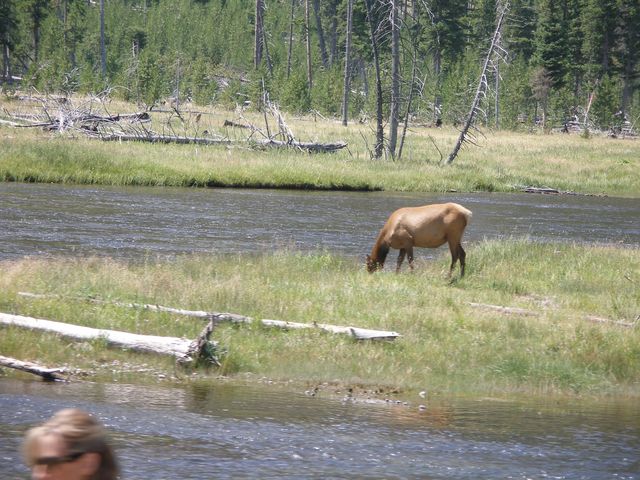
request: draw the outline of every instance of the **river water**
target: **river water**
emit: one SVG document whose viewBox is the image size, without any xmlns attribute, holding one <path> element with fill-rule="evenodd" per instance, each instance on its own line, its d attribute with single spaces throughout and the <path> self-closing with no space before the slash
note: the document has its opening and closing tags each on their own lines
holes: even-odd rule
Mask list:
<svg viewBox="0 0 640 480">
<path fill-rule="evenodd" d="M 421 411 L 415 402 L 407 406 L 391 404 L 371 405 L 303 395 L 273 386 L 192 385 L 182 388 L 84 383 L 48 384 L 36 381 L 0 379 L 0 479 L 28 479 L 28 473 L 17 453 L 24 430 L 50 416 L 55 410 L 73 405 L 93 412 L 108 428 L 126 479 L 234 479 L 238 478 L 403 479 L 640 479 L 640 407 L 633 401 L 601 401 L 594 405 L 586 401 L 499 401 L 495 399 L 457 400 L 417 399 L 427 404 Z"/>
<path fill-rule="evenodd" d="M 418 398 L 408 405 L 356 403 L 270 386 L 213 384 L 176 387 L 83 383 L 47 384 L 34 380 L 0 378 L 0 479 L 27 479 L 28 473 L 17 452 L 25 430 L 62 407 L 75 406 L 94 412 L 109 428 L 127 479 L 289 478 L 448 479 L 640 479 L 640 404 L 635 400 L 566 401 Z M 402 206 L 448 201 L 460 202 L 475 213 L 464 239 L 470 244 L 484 239 L 527 236 L 536 241 L 612 243 L 631 246 L 640 246 L 640 200 L 602 197 L 482 194 L 412 194 L 96 187 L 0 183 L 0 261 L 31 255 L 102 255 L 131 260 L 152 256 L 171 257 L 182 254 L 263 251 L 281 247 L 307 251 L 325 250 L 349 256 L 366 254 L 390 211 Z"/>
<path fill-rule="evenodd" d="M 285 248 L 309 251 L 325 250 L 351 256 L 362 256 L 369 251 L 379 230 L 394 209 L 404 206 L 451 201 L 461 203 L 473 211 L 473 219 L 465 234 L 465 242 L 524 235 L 540 241 L 593 242 L 640 245 L 640 200 L 609 197 L 564 196 L 530 194 L 448 194 L 321 192 L 261 190 L 156 188 L 136 188 L 0 183 L 0 259 L 43 254 L 84 255 L 103 255 L 137 260 L 147 255 L 169 257 L 181 254 L 262 251 Z M 430 255 L 433 251 L 418 250 L 416 255 Z"/>
</svg>

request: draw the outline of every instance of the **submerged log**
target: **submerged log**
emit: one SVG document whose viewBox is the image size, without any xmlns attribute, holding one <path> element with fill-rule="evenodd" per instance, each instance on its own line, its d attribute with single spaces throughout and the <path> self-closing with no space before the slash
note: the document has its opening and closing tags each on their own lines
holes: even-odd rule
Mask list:
<svg viewBox="0 0 640 480">
<path fill-rule="evenodd" d="M 349 326 L 339 326 L 321 323 L 304 323 L 275 320 L 263 319 L 258 321 L 264 326 L 288 329 L 313 329 L 315 328 L 337 334 L 347 334 L 358 340 L 371 340 L 376 339 L 393 340 L 401 335 L 392 331 L 384 331 L 367 329 Z M 145 304 L 101 301 L 93 298 L 75 298 L 75 300 L 85 301 L 89 301 L 93 303 L 105 303 L 122 307 L 146 309 L 152 311 L 172 313 L 187 316 L 208 319 L 215 324 L 224 321 L 228 321 L 234 323 L 244 323 L 249 324 L 255 321 L 253 318 L 233 313 L 223 313 L 181 309 L 153 304 Z M 18 295 L 29 298 L 64 298 L 56 295 L 49 295 L 37 294 L 26 292 L 18 292 Z"/>
<path fill-rule="evenodd" d="M 40 376 L 46 381 L 64 380 L 57 374 L 64 372 L 65 368 L 48 368 L 34 363 L 22 361 L 8 357 L 0 356 L 0 366 L 15 369 Z"/>
<path fill-rule="evenodd" d="M 190 340 L 182 338 L 147 335 L 143 335 L 120 331 L 93 328 L 48 320 L 4 313 L 0 313 L 0 324 L 14 326 L 58 334 L 71 339 L 81 341 L 102 339 L 112 346 L 120 347 L 140 352 L 174 356 L 180 363 L 189 363 L 194 361 L 192 344 Z"/>
</svg>

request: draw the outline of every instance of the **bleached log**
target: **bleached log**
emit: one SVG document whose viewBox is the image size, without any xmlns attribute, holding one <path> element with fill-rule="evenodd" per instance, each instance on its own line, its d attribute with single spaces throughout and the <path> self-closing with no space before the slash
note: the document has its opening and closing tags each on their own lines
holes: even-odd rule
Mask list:
<svg viewBox="0 0 640 480">
<path fill-rule="evenodd" d="M 508 307 L 497 305 L 486 304 L 470 302 L 466 302 L 471 306 L 476 308 L 480 308 L 492 310 L 497 311 L 501 313 L 522 315 L 525 316 L 536 316 L 540 313 L 520 308 L 514 307 Z"/>
<path fill-rule="evenodd" d="M 105 340 L 109 345 L 129 349 L 134 351 L 172 356 L 181 362 L 188 362 L 192 360 L 191 356 L 192 352 L 190 340 L 182 338 L 135 334 L 127 332 L 93 328 L 31 317 L 4 313 L 0 313 L 0 324 L 19 327 L 58 334 L 71 339 L 83 341 L 101 339 Z"/>
<path fill-rule="evenodd" d="M 347 326 L 338 326 L 321 323 L 315 323 L 310 324 L 277 320 L 262 319 L 260 321 L 263 325 L 288 329 L 303 329 L 316 328 L 336 334 L 346 334 L 358 340 L 392 340 L 400 336 L 398 333 L 391 331 L 385 331 L 373 330 Z"/>
<path fill-rule="evenodd" d="M 606 324 L 608 323 L 629 328 L 633 327 L 639 322 L 640 316 L 633 322 L 627 322 L 619 320 L 613 320 L 605 318 L 589 315 L 584 318 L 588 321 L 595 323 L 602 323 Z"/>
<path fill-rule="evenodd" d="M 49 368 L 33 363 L 23 361 L 8 357 L 0 356 L 0 366 L 15 369 L 40 376 L 47 381 L 63 380 L 58 374 L 64 372 L 64 368 Z"/>
<path fill-rule="evenodd" d="M 385 331 L 366 329 L 349 326 L 339 326 L 321 323 L 306 323 L 292 322 L 277 320 L 263 319 L 258 321 L 264 326 L 288 329 L 311 329 L 315 328 L 337 334 L 347 334 L 358 340 L 386 339 L 391 340 L 401 336 L 397 333 L 392 331 Z M 151 311 L 172 313 L 187 316 L 207 319 L 217 322 L 228 321 L 234 323 L 244 323 L 249 324 L 255 321 L 253 318 L 233 313 L 225 313 L 188 310 L 152 304 L 146 304 L 115 302 L 108 302 L 91 298 L 75 298 L 75 300 L 84 301 L 89 301 L 95 303 L 105 303 L 122 307 L 146 309 Z M 50 295 L 36 294 L 28 292 L 18 292 L 18 295 L 29 298 L 64 298 L 57 295 Z"/>
<path fill-rule="evenodd" d="M 468 302 L 466 303 L 473 307 L 487 309 L 507 314 L 513 314 L 525 316 L 537 316 L 541 315 L 541 312 L 533 311 L 515 307 L 508 307 L 496 305 Z M 614 320 L 590 315 L 586 315 L 581 318 L 592 323 L 609 324 L 629 328 L 633 327 L 640 322 L 640 314 L 633 323 L 620 320 Z"/>
</svg>

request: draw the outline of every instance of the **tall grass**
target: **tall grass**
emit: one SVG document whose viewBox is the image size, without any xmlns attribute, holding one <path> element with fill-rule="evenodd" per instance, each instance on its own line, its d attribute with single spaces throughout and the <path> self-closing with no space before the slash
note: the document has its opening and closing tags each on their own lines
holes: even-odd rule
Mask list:
<svg viewBox="0 0 640 480">
<path fill-rule="evenodd" d="M 220 325 L 213 335 L 227 350 L 221 369 L 199 374 L 241 377 L 246 374 L 305 383 L 335 382 L 340 384 L 380 386 L 408 391 L 424 389 L 454 393 L 500 393 L 518 391 L 537 393 L 640 394 L 640 326 L 629 328 L 613 323 L 592 323 L 585 318 L 590 315 L 632 323 L 640 310 L 640 250 L 598 246 L 538 244 L 522 239 L 483 242 L 468 248 L 467 277 L 449 282 L 446 277 L 449 260 L 444 249 L 438 261 L 419 261 L 416 272 L 397 275 L 388 270 L 370 276 L 357 261 L 325 253 L 305 254 L 285 250 L 267 255 L 184 256 L 172 262 L 149 259 L 138 265 L 106 259 L 25 259 L 0 263 L 0 310 L 84 325 L 153 334 L 195 337 L 203 327 L 200 321 L 173 315 L 65 299 L 28 300 L 16 294 L 21 291 L 159 304 L 197 310 L 228 311 L 261 318 L 328 323 L 397 331 L 403 336 L 393 342 L 357 342 L 347 337 L 315 331 L 285 331 L 257 326 Z M 137 367 L 122 370 L 122 365 L 144 365 L 154 371 L 174 371 L 169 360 L 109 350 L 98 341 L 85 345 L 80 351 L 67 349 L 70 342 L 42 334 L 3 327 L 0 348 L 4 355 L 96 371 L 96 378 L 122 378 Z M 535 316 L 509 315 L 471 306 L 469 302 L 518 307 L 537 312 Z"/>
<path fill-rule="evenodd" d="M 488 132 L 480 147 L 469 147 L 462 152 L 452 165 L 444 166 L 441 161 L 451 149 L 458 133 L 452 129 L 437 129 L 413 126 L 408 134 L 402 159 L 396 162 L 386 159 L 374 160 L 370 159 L 371 129 L 369 125 L 352 124 L 345 128 L 335 121 L 306 118 L 286 119 L 299 140 L 323 142 L 345 140 L 349 147 L 337 153 L 309 155 L 298 151 L 253 150 L 239 146 L 207 146 L 101 142 L 79 137 L 0 127 L 0 181 L 87 183 L 117 185 L 208 186 L 411 191 L 516 191 L 522 186 L 546 186 L 583 193 L 636 197 L 640 194 L 640 141 L 594 137 L 587 139 L 573 135 L 518 134 L 507 132 Z M 203 117 L 195 131 L 192 123 L 175 124 L 170 131 L 180 134 L 196 135 L 204 129 L 238 140 L 246 136 L 247 132 L 222 128 L 223 118 L 234 117 L 231 112 L 213 111 Z M 247 113 L 248 120 L 264 128 L 264 119 Z M 133 106 L 121 106 L 122 111 L 134 111 Z M 155 124 L 155 131 L 162 131 L 168 127 Z"/>
</svg>

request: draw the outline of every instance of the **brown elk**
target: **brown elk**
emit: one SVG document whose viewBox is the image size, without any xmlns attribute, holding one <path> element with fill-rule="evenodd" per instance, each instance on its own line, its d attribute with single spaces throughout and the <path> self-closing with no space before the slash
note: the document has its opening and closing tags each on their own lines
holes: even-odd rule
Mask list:
<svg viewBox="0 0 640 480">
<path fill-rule="evenodd" d="M 366 261 L 367 271 L 372 272 L 383 268 L 385 260 L 390 248 L 399 249 L 396 272 L 400 271 L 403 260 L 407 256 L 410 267 L 413 271 L 413 247 L 436 248 L 447 242 L 450 249 L 452 260 L 449 273 L 451 276 L 456 260 L 460 262 L 461 277 L 464 276 L 466 255 L 461 243 L 464 231 L 472 216 L 472 212 L 456 203 L 446 203 L 412 207 L 400 208 L 392 213 L 379 233 L 375 244 Z"/>
</svg>

